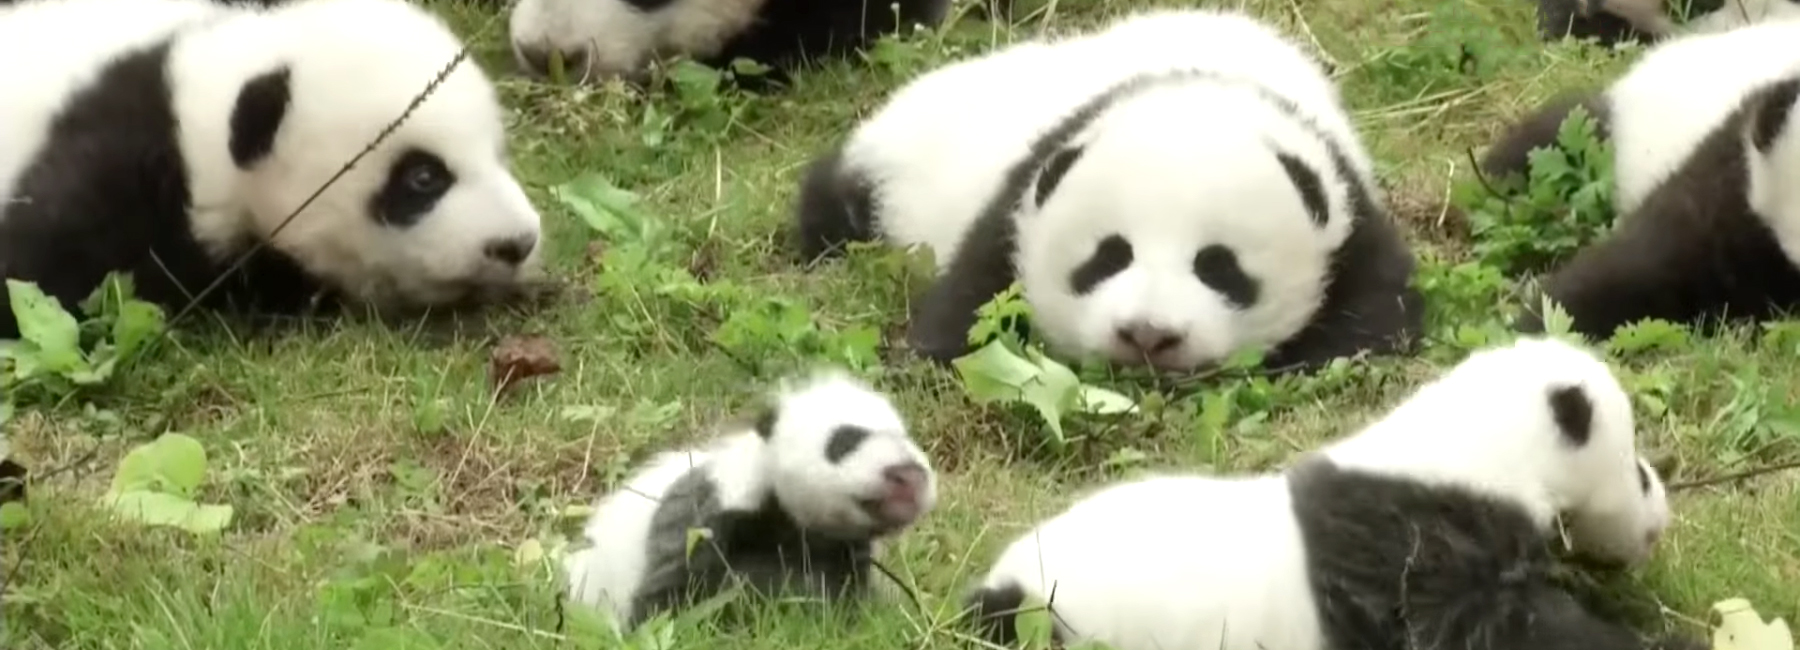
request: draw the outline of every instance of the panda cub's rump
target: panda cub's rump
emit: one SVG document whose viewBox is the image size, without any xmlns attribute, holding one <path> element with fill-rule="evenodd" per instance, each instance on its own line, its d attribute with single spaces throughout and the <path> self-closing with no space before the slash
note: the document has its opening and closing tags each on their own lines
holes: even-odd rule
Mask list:
<svg viewBox="0 0 1800 650">
<path fill-rule="evenodd" d="M 435 14 L 401 0 L 297 0 L 267 9 L 192 0 L 33 0 L 0 9 L 0 59 L 35 62 L 0 68 L 0 86 L 10 89 L 0 116 L 0 274 L 37 285 L 73 311 L 109 271 L 131 272 L 139 297 L 176 308 L 212 287 L 202 305 L 287 313 L 312 308 L 321 292 L 386 310 L 470 303 L 512 296 L 538 267 L 539 217 L 510 172 L 501 110 L 491 84 L 473 61 L 460 62 L 393 133 L 315 198 L 311 197 L 388 127 L 462 50 L 461 41 Z M 10 313 L 0 318 L 0 339 L 18 335 Z"/>
<path fill-rule="evenodd" d="M 619 77 L 640 81 L 656 60 L 682 54 L 714 68 L 725 69 L 736 58 L 747 58 L 771 67 L 762 80 L 786 82 L 790 72 L 812 60 L 855 51 L 880 36 L 903 31 L 915 24 L 935 28 L 948 14 L 949 0 L 901 0 L 894 2 L 871 0 L 520 0 L 509 15 L 510 42 L 518 65 L 529 74 L 548 75 L 551 52 L 559 52 L 571 77 L 602 80 Z"/>
<path fill-rule="evenodd" d="M 925 455 L 908 436 L 903 421 L 886 398 L 840 371 L 827 371 L 785 386 L 761 415 L 702 449 L 660 453 L 617 490 L 601 499 L 585 530 L 591 545 L 566 559 L 571 599 L 609 611 L 622 625 L 634 626 L 660 612 L 674 610 L 742 581 L 751 591 L 768 596 L 804 595 L 819 599 L 857 598 L 869 587 L 871 561 L 877 542 L 902 532 L 935 506 L 936 478 Z M 709 529 L 708 540 L 690 556 L 686 551 L 689 529 Z"/>
<path fill-rule="evenodd" d="M 1419 325 L 1419 298 L 1408 286 L 1413 258 L 1380 203 L 1367 155 L 1319 67 L 1282 36 L 1240 13 L 1198 10 L 1154 12 L 1126 18 L 1095 34 L 1018 45 L 938 69 L 908 84 L 836 149 L 822 154 L 807 172 L 797 210 L 798 248 L 807 259 L 832 254 L 851 241 L 881 240 L 897 246 L 924 245 L 935 254 L 939 278 L 914 304 L 908 340 L 919 354 L 944 363 L 965 353 L 978 308 L 1018 279 L 1033 310 L 1032 327 L 1062 354 L 1191 371 L 1248 346 L 1274 348 L 1267 362 L 1277 368 L 1305 368 L 1365 350 L 1384 352 L 1404 348 Z"/>
<path fill-rule="evenodd" d="M 1555 340 L 1528 340 L 1476 353 L 1364 430 L 1303 457 L 1279 475 L 1230 477 L 1162 475 L 1106 487 L 1016 538 L 967 600 L 985 637 L 1000 644 L 1012 642 L 1013 613 L 1027 598 L 1050 603 L 1054 635 L 1065 644 L 1096 640 L 1118 650 L 1226 650 L 1427 647 L 1479 647 L 1503 650 L 1556 648 L 1633 649 L 1643 647 L 1630 629 L 1598 619 L 1548 580 L 1553 521 L 1562 514 L 1577 554 L 1629 565 L 1645 561 L 1670 520 L 1660 481 L 1636 455 L 1629 400 L 1602 360 Z"/>
<path fill-rule="evenodd" d="M 1543 281 L 1542 291 L 1569 312 L 1577 332 L 1597 338 L 1609 338 L 1616 328 L 1648 317 L 1707 327 L 1728 322 L 1771 318 L 1791 310 L 1800 300 L 1800 201 L 1789 198 L 1784 179 L 1800 174 L 1800 147 L 1789 134 L 1789 118 L 1800 76 L 1792 72 L 1800 57 L 1791 45 L 1800 35 L 1800 23 L 1765 23 L 1721 34 L 1679 38 L 1651 51 L 1591 105 L 1603 104 L 1608 136 L 1615 152 L 1615 202 L 1618 216 L 1613 231 L 1581 251 Z M 1521 127 L 1495 148 L 1519 153 L 1554 137 L 1526 135 Z M 1534 303 L 1518 327 L 1537 332 L 1543 325 Z M 1559 118 L 1532 118 L 1546 125 Z M 1523 158 L 1509 153 L 1519 167 Z"/>
</svg>

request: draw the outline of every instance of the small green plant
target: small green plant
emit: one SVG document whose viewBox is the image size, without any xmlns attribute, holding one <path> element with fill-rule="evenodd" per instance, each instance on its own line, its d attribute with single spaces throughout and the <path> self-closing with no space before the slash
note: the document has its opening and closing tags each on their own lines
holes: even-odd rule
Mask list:
<svg viewBox="0 0 1800 650">
<path fill-rule="evenodd" d="M 1470 86 L 1496 77 L 1498 72 L 1519 61 L 1529 51 L 1507 41 L 1502 32 L 1473 12 L 1469 3 L 1448 2 L 1438 4 L 1428 20 L 1406 44 L 1383 52 L 1370 59 L 1361 72 L 1370 79 L 1369 87 L 1380 89 L 1386 102 L 1404 102 L 1449 89 Z"/>
<path fill-rule="evenodd" d="M 165 329 L 165 315 L 159 306 L 133 298 L 133 285 L 128 275 L 113 272 L 80 306 L 87 319 L 79 320 L 32 282 L 6 279 L 12 311 L 21 332 L 17 341 L 0 341 L 0 393 L 9 402 L 22 402 L 32 399 L 59 401 L 86 389 L 102 386 L 134 361 Z"/>
<path fill-rule="evenodd" d="M 1528 176 L 1494 179 L 1466 178 L 1454 187 L 1452 201 L 1469 216 L 1476 255 L 1480 260 L 1509 274 L 1538 271 L 1557 265 L 1585 245 L 1607 233 L 1613 221 L 1613 161 L 1610 143 L 1597 135 L 1595 122 L 1585 109 L 1577 106 L 1560 125 L 1554 146 L 1539 147 L 1529 153 Z"/>
<path fill-rule="evenodd" d="M 1044 422 L 1051 447 L 1059 451 L 1068 445 L 1062 421 L 1069 413 L 1116 414 L 1138 411 L 1138 407 L 1130 398 L 1116 392 L 1083 383 L 1071 369 L 1049 357 L 1038 343 L 1025 341 L 1012 332 L 1017 319 L 1029 319 L 1029 307 L 1020 296 L 1020 286 L 1016 283 L 980 307 L 977 323 L 970 329 L 969 340 L 976 350 L 952 362 L 966 393 L 978 403 L 1024 404 L 1033 408 Z"/>
<path fill-rule="evenodd" d="M 177 433 L 168 433 L 151 442 L 138 446 L 124 457 L 116 471 L 109 490 L 102 498 L 102 504 L 121 517 L 148 525 L 176 527 L 196 534 L 218 533 L 228 525 L 234 510 L 230 505 L 209 505 L 197 503 L 194 499 L 207 471 L 207 457 L 203 446 L 196 439 Z"/>
</svg>

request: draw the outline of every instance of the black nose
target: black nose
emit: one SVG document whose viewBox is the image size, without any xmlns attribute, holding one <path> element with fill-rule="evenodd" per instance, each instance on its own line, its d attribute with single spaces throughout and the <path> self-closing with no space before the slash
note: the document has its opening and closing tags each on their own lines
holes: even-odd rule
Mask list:
<svg viewBox="0 0 1800 650">
<path fill-rule="evenodd" d="M 561 49 L 544 44 L 515 44 L 514 49 L 521 66 L 526 72 L 539 77 L 546 77 L 550 75 L 551 52 L 560 52 L 563 64 L 563 73 L 570 78 L 579 78 L 586 68 L 588 55 L 585 48 Z"/>
<path fill-rule="evenodd" d="M 1162 352 L 1181 344 L 1184 339 L 1181 333 L 1165 328 L 1142 323 L 1133 323 L 1120 328 L 1115 332 L 1120 341 L 1133 348 L 1143 352 L 1153 354 Z"/>
<path fill-rule="evenodd" d="M 516 266 L 526 259 L 537 243 L 537 237 L 533 234 L 494 240 L 487 243 L 484 247 L 484 252 L 489 258 L 510 266 Z"/>
</svg>

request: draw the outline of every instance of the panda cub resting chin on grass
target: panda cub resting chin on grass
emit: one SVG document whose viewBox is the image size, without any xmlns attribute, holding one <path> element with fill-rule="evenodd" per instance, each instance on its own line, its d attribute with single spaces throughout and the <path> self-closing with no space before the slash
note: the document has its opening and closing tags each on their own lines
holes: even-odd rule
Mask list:
<svg viewBox="0 0 1800 650">
<path fill-rule="evenodd" d="M 1233 477 L 1163 475 L 1104 488 L 1022 535 L 1006 549 L 967 602 L 987 640 L 1014 644 L 1013 614 L 1027 598 L 1049 603 L 1054 637 L 1067 644 L 1097 640 L 1116 650 L 1360 650 L 1372 648 L 1478 648 L 1484 650 L 1636 650 L 1649 647 L 1703 650 L 1707 645 L 1678 638 L 1647 646 L 1628 628 L 1597 618 L 1548 578 L 1553 562 L 1549 546 L 1560 513 L 1577 554 L 1626 565 L 1644 562 L 1671 519 L 1661 479 L 1636 455 L 1630 401 L 1604 362 L 1584 351 L 1554 340 L 1530 339 L 1476 353 L 1421 389 L 1375 424 L 1303 457 L 1281 474 Z"/>
<path fill-rule="evenodd" d="M 463 44 L 439 17 L 403 0 L 295 0 L 270 8 L 195 0 L 28 0 L 0 7 L 0 62 L 0 88 L 7 89 L 0 105 L 0 277 L 31 282 L 73 312 L 110 271 L 130 272 L 139 297 L 176 310 L 205 292 L 201 305 L 282 314 L 312 309 L 321 293 L 389 311 L 477 303 L 515 296 L 538 267 L 541 219 L 509 169 L 502 110 L 489 80 L 473 60 L 458 60 Z M 441 81 L 381 143 L 344 171 L 445 70 Z M 0 340 L 20 334 L 10 310 L 0 310 Z"/>
<path fill-rule="evenodd" d="M 936 477 L 926 456 L 908 435 L 902 418 L 885 397 L 842 371 L 824 370 L 786 384 L 750 423 L 738 425 L 704 448 L 660 453 L 599 502 L 584 531 L 591 545 L 565 559 L 572 600 L 606 610 L 622 626 L 633 627 L 661 612 L 676 610 L 740 583 L 756 594 L 829 600 L 862 597 L 870 587 L 872 560 L 880 542 L 912 526 L 936 505 Z M 709 530 L 700 546 L 688 554 L 689 529 Z"/>
<path fill-rule="evenodd" d="M 859 241 L 930 249 L 938 269 L 930 289 L 912 301 L 908 346 L 925 358 L 944 364 L 969 352 L 968 334 L 982 306 L 1017 281 L 1031 310 L 1030 329 L 1061 356 L 1181 373 L 1201 370 L 1246 349 L 1266 349 L 1265 365 L 1279 371 L 1314 369 L 1339 357 L 1406 351 L 1421 326 L 1423 299 L 1409 284 L 1415 260 L 1382 204 L 1368 155 L 1339 101 L 1337 89 L 1315 61 L 1285 35 L 1243 13 L 1220 10 L 1159 10 L 1124 17 L 1090 34 L 1023 43 L 936 69 L 901 88 L 841 144 L 819 155 L 805 174 L 796 211 L 799 254 L 808 263 Z"/>
</svg>

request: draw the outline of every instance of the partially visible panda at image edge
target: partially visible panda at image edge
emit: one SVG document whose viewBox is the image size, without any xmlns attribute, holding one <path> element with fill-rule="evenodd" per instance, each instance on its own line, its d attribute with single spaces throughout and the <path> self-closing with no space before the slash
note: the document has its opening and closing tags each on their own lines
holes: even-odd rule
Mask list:
<svg viewBox="0 0 1800 650">
<path fill-rule="evenodd" d="M 566 557 L 571 599 L 603 609 L 624 625 L 634 626 L 660 612 L 676 609 L 728 587 L 728 578 L 742 578 L 754 592 L 772 596 L 799 593 L 826 600 L 862 597 L 869 590 L 871 562 L 880 542 L 906 530 L 936 505 L 936 478 L 927 457 L 909 437 L 901 417 L 885 397 L 843 372 L 830 369 L 784 387 L 754 421 L 699 449 L 660 453 L 599 502 L 584 531 L 591 546 Z M 710 529 L 705 549 L 686 554 L 689 528 Z"/>
<path fill-rule="evenodd" d="M 1657 47 L 1598 97 L 1561 97 L 1520 123 L 1489 151 L 1483 166 L 1488 175 L 1522 174 L 1528 150 L 1553 143 L 1555 127 L 1576 103 L 1596 114 L 1614 150 L 1616 224 L 1611 232 L 1580 251 L 1541 282 L 1541 291 L 1568 312 L 1576 332 L 1596 338 L 1608 338 L 1617 327 L 1649 317 L 1706 327 L 1732 322 L 1773 318 L 1800 304 L 1800 202 L 1787 189 L 1789 179 L 1800 178 L 1800 146 L 1788 125 L 1800 76 L 1800 54 L 1791 46 L 1800 36 L 1800 23 L 1768 23 L 1721 34 L 1685 38 Z M 1529 333 L 1543 330 L 1534 299 L 1516 327 Z"/>
<path fill-rule="evenodd" d="M 1408 286 L 1414 259 L 1380 203 L 1368 157 L 1319 67 L 1284 37 L 1243 14 L 1221 10 L 1154 11 L 1119 20 L 1100 32 L 1059 41 L 1028 42 L 940 68 L 907 84 L 842 144 L 815 159 L 803 180 L 797 212 L 799 254 L 807 261 L 838 253 L 848 242 L 881 240 L 896 246 L 924 245 L 935 253 L 940 275 L 925 295 L 914 300 L 908 341 L 917 353 L 943 363 L 962 355 L 979 307 L 1019 278 L 1042 338 L 1063 353 L 1180 372 L 1214 363 L 1247 346 L 1272 346 L 1264 361 L 1273 369 L 1304 369 L 1355 353 L 1405 350 L 1420 327 L 1422 298 Z"/>
<path fill-rule="evenodd" d="M 1594 39 L 1605 47 L 1628 41 L 1651 43 L 1685 35 L 1722 32 L 1767 21 L 1787 20 L 1800 15 L 1800 0 L 1608 0 L 1538 0 L 1538 32 L 1543 40 L 1557 40 L 1565 37 Z M 1671 15 L 1671 9 L 1692 17 L 1679 23 Z"/>
<path fill-rule="evenodd" d="M 194 0 L 37 0 L 0 8 L 0 60 L 37 62 L 0 68 L 0 87 L 11 89 L 0 107 L 0 230 L 0 276 L 33 282 L 72 310 L 111 271 L 130 271 L 140 297 L 175 308 L 208 286 L 374 139 L 459 52 L 463 45 L 438 17 L 400 0 L 299 0 L 266 11 Z M 385 308 L 477 303 L 514 294 L 539 268 L 540 217 L 509 170 L 501 109 L 489 80 L 473 61 L 465 61 L 383 142 L 334 183 L 208 298 L 205 304 L 286 313 L 307 309 L 320 292 Z M 0 339 L 19 335 L 11 314 L 0 319 Z"/>
<path fill-rule="evenodd" d="M 1601 620 L 1549 580 L 1556 521 L 1560 512 L 1574 550 L 1584 557 L 1625 566 L 1645 562 L 1671 518 L 1660 478 L 1636 453 L 1629 399 L 1602 360 L 1562 342 L 1530 339 L 1477 352 L 1363 430 L 1306 455 L 1280 474 L 1249 476 L 1159 475 L 1104 487 L 1016 538 L 965 601 L 972 623 L 990 643 L 1015 644 L 1014 615 L 1030 599 L 1049 603 L 1055 640 L 1070 645 L 1096 640 L 1115 650 L 1308 650 L 1415 647 L 1502 650 L 1623 650 L 1650 647 L 1705 649 L 1700 641 L 1672 638 L 1648 647 L 1625 626 Z"/>
<path fill-rule="evenodd" d="M 551 52 L 560 52 L 570 76 L 594 79 L 623 78 L 640 82 L 651 63 L 669 55 L 685 55 L 713 68 L 725 69 L 736 57 L 751 59 L 772 68 L 760 81 L 787 82 L 789 71 L 811 60 L 855 51 L 883 34 L 895 33 L 917 24 L 929 28 L 937 26 L 948 13 L 949 0 L 519 0 L 509 16 L 510 43 L 517 63 L 523 71 L 540 77 L 549 74 Z M 754 87 L 757 81 L 743 80 Z"/>
</svg>

